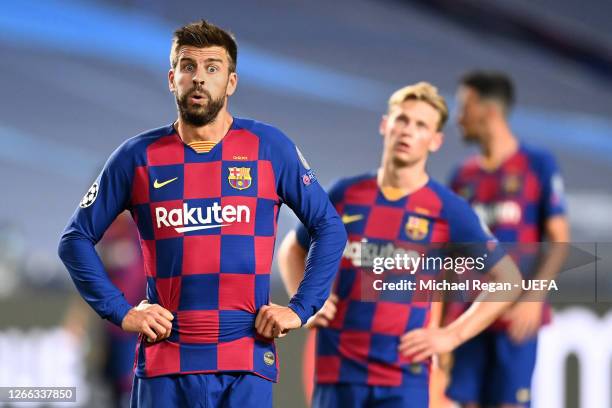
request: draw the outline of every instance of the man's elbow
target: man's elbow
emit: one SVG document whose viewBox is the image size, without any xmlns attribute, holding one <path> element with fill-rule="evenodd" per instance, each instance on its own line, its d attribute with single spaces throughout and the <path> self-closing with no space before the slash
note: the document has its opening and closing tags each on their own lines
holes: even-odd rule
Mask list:
<svg viewBox="0 0 612 408">
<path fill-rule="evenodd" d="M 345 245 L 348 239 L 348 236 L 345 228 L 344 225 L 339 216 L 335 216 L 337 217 L 334 217 L 334 226 L 336 231 L 335 233 L 338 238 L 338 240 L 342 242 L 343 245 Z"/>
<path fill-rule="evenodd" d="M 74 230 L 67 230 L 62 233 L 59 241 L 57 249 L 57 253 L 60 259 L 66 264 L 70 263 L 74 258 L 75 252 L 77 252 L 78 242 L 84 242 L 82 241 L 92 242 L 83 235 L 83 234 Z M 91 245 L 93 246 L 93 242 Z"/>
<path fill-rule="evenodd" d="M 60 239 L 58 244 L 57 251 L 58 256 L 62 261 L 66 260 L 70 251 L 70 241 L 66 233 L 63 233 Z"/>
</svg>

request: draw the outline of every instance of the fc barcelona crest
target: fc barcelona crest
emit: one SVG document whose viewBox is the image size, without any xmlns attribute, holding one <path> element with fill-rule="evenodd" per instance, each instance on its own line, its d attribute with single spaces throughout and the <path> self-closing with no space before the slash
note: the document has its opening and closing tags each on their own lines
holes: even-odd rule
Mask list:
<svg viewBox="0 0 612 408">
<path fill-rule="evenodd" d="M 228 181 L 231 187 L 239 190 L 243 190 L 249 188 L 252 183 L 252 179 L 250 173 L 251 168 L 245 167 L 229 167 Z"/>
<path fill-rule="evenodd" d="M 416 216 L 409 216 L 408 220 L 405 226 L 405 231 L 407 236 L 413 240 L 418 241 L 423 240 L 427 235 L 429 231 L 429 221 L 428 219 Z"/>
</svg>

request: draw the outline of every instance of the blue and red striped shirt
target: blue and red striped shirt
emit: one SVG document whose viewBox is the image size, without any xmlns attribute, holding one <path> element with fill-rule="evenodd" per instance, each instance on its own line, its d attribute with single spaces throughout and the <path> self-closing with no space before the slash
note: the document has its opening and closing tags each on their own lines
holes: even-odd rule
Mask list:
<svg viewBox="0 0 612 408">
<path fill-rule="evenodd" d="M 246 371 L 277 381 L 277 358 L 273 341 L 256 336 L 254 321 L 260 307 L 269 303 L 270 274 L 277 227 L 278 209 L 284 203 L 290 206 L 318 243 L 299 289 L 289 304 L 303 323 L 325 303 L 347 238 L 339 217 L 297 147 L 280 131 L 268 125 L 251 120 L 234 118 L 231 128 L 224 138 L 207 153 L 198 153 L 183 142 L 172 125 L 149 131 L 128 140 L 113 153 L 97 180 L 87 193 L 65 230 L 60 243 L 59 252 L 81 294 L 100 315 L 119 325 L 131 307 L 122 294 L 110 281 L 93 247 L 117 215 L 125 209 L 130 211 L 138 227 L 147 283 L 147 299 L 168 309 L 174 316 L 172 332 L 168 339 L 151 344 L 141 340 L 137 350 L 136 375 L 145 377 L 201 372 Z"/>
<path fill-rule="evenodd" d="M 566 203 L 562 177 L 555 159 L 549 152 L 521 144 L 516 152 L 506 160 L 495 170 L 488 170 L 481 167 L 479 156 L 472 156 L 457 167 L 451 176 L 450 185 L 453 191 L 465 198 L 472 206 L 481 219 L 501 243 L 516 243 L 507 252 L 514 259 L 524 278 L 533 278 L 536 271 L 539 248 L 535 243 L 544 241 L 545 223 L 549 218 L 566 214 Z M 548 323 L 552 317 L 550 307 L 545 305 L 542 324 Z M 505 329 L 507 325 L 500 319 L 493 324 L 491 328 L 496 330 Z"/>
<path fill-rule="evenodd" d="M 399 294 L 380 293 L 376 299 L 371 297 L 372 273 L 361 267 L 374 257 L 389 257 L 407 248 L 413 248 L 425 252 L 439 244 L 451 242 L 462 243 L 474 243 L 488 255 L 487 268 L 496 263 L 503 254 L 498 250 L 493 238 L 483 230 L 477 216 L 465 201 L 434 180 L 412 193 L 395 200 L 388 199 L 379 188 L 375 173 L 340 180 L 329 191 L 330 198 L 343 220 L 348 236 L 348 241 L 335 283 L 334 292 L 339 298 L 336 315 L 328 327 L 318 329 L 315 377 L 316 383 L 353 383 L 386 386 L 398 386 L 412 384 L 426 386 L 429 374 L 429 363 L 413 364 L 410 358 L 398 353 L 399 337 L 411 330 L 427 326 L 430 318 L 431 298 L 417 295 L 418 291 L 406 291 Z M 310 246 L 308 232 L 302 225 L 297 228 L 298 240 L 303 248 Z M 441 271 L 435 271 L 431 275 L 417 274 L 417 279 L 432 279 Z"/>
</svg>

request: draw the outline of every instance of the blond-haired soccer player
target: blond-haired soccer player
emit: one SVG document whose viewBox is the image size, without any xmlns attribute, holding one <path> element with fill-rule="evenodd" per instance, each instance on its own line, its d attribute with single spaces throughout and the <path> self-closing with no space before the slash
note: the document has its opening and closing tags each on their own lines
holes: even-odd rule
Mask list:
<svg viewBox="0 0 612 408">
<path fill-rule="evenodd" d="M 372 271 L 362 269 L 378 257 L 393 257 L 416 248 L 423 250 L 429 245 L 452 242 L 474 244 L 486 252 L 488 277 L 495 281 L 517 282 L 520 276 L 513 262 L 499 250 L 494 240 L 482 227 L 475 213 L 466 202 L 441 184 L 431 179 L 426 170 L 427 157 L 441 147 L 443 140 L 442 128 L 447 118 L 447 105 L 434 86 L 424 81 L 398 90 L 389 99 L 388 111 L 382 118 L 379 129 L 384 144 L 380 168 L 376 171 L 339 180 L 329 191 L 330 199 L 342 218 L 349 238 L 337 276 L 332 294 L 324 306 L 310 321 L 310 325 L 318 329 L 313 407 L 428 407 L 428 387 L 431 356 L 436 353 L 448 352 L 480 332 L 505 310 L 518 293 L 512 289 L 502 301 L 492 302 L 495 296 L 490 293 L 482 293 L 472 307 L 450 326 L 443 328 L 428 327 L 431 302 L 408 291 L 399 294 L 383 292 L 369 299 Z M 290 296 L 296 292 L 303 275 L 307 253 L 315 248 L 308 230 L 301 226 L 285 238 L 279 253 L 281 272 Z"/>
</svg>

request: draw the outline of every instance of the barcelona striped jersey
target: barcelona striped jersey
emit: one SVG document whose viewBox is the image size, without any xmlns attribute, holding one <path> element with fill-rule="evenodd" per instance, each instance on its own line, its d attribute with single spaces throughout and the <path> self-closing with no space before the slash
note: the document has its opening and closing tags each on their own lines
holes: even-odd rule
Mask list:
<svg viewBox="0 0 612 408">
<path fill-rule="evenodd" d="M 337 312 L 328 327 L 318 329 L 316 353 L 316 382 L 320 384 L 348 383 L 381 386 L 395 386 L 410 385 L 427 387 L 430 363 L 412 363 L 410 356 L 402 356 L 398 351 L 400 336 L 411 330 L 427 326 L 430 320 L 431 298 L 415 296 L 416 291 L 403 291 L 399 294 L 381 292 L 374 299 L 368 289 L 373 284 L 371 271 L 361 267 L 372 256 L 389 257 L 405 248 L 414 248 L 425 253 L 433 243 L 461 242 L 474 243 L 488 255 L 487 268 L 496 263 L 503 255 L 493 238 L 483 230 L 477 216 L 467 203 L 444 186 L 431 179 L 422 187 L 410 194 L 392 197 L 384 194 L 377 182 L 376 174 L 367 174 L 341 180 L 330 189 L 329 194 L 332 202 L 343 220 L 348 236 L 348 241 L 333 290 L 338 297 Z M 298 240 L 303 248 L 309 248 L 308 231 L 303 225 L 297 229 Z M 417 274 L 418 279 L 430 279 L 441 271 L 432 271 L 431 275 Z"/>
<path fill-rule="evenodd" d="M 149 131 L 128 140 L 113 153 L 98 178 L 83 199 L 62 235 L 59 253 L 81 294 L 100 315 L 119 325 L 131 307 L 122 294 L 109 280 L 93 248 L 115 217 L 125 209 L 129 210 L 138 228 L 147 284 L 147 300 L 169 310 L 174 316 L 172 331 L 168 339 L 151 344 L 141 339 L 136 352 L 136 375 L 143 377 L 189 373 L 250 372 L 276 382 L 278 361 L 273 341 L 257 336 L 253 325 L 259 308 L 269 303 L 270 276 L 280 205 L 287 204 L 306 225 L 319 245 L 312 255 L 301 286 L 288 305 L 304 322 L 321 307 L 328 295 L 346 240 L 346 235 L 338 215 L 298 149 L 282 132 L 271 126 L 253 120 L 234 118 L 229 132 L 207 152 L 186 146 L 172 125 Z"/>
</svg>

